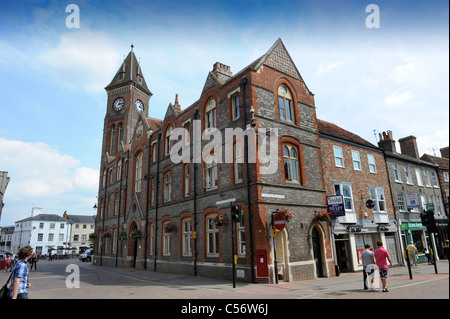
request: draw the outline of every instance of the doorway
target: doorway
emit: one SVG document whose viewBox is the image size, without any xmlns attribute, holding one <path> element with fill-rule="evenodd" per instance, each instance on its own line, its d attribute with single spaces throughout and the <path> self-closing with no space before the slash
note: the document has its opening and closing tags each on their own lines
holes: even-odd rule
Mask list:
<svg viewBox="0 0 450 319">
<path fill-rule="evenodd" d="M 350 243 L 349 238 L 347 234 L 335 234 L 335 238 L 336 256 L 338 264 L 339 267 L 341 272 L 348 272 L 352 270 L 351 265 L 351 258 Z"/>
<path fill-rule="evenodd" d="M 317 227 L 313 227 L 312 234 L 313 257 L 314 259 L 317 275 L 318 278 L 323 277 L 325 276 L 323 274 L 322 257 L 321 238 L 319 233 L 317 229 Z"/>
</svg>

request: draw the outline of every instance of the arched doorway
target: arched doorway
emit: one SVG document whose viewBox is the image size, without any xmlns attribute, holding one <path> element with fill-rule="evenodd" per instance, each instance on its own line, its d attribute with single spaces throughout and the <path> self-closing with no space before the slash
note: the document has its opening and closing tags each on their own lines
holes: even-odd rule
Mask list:
<svg viewBox="0 0 450 319">
<path fill-rule="evenodd" d="M 132 260 L 133 260 L 132 267 L 135 268 L 136 268 L 137 251 L 138 246 L 137 241 L 137 239 L 133 238 L 130 237 L 132 236 L 128 236 L 128 246 L 127 255 L 133 257 Z M 132 222 L 129 229 L 128 234 L 132 234 L 136 229 L 137 231 L 137 226 L 135 222 Z"/>
<path fill-rule="evenodd" d="M 286 229 L 281 230 L 283 231 L 277 231 L 277 235 L 275 238 L 276 256 L 278 268 L 278 280 L 283 280 L 281 281 L 287 282 L 291 281 L 290 277 L 289 260 L 289 244 L 288 235 Z M 272 245 L 272 259 L 274 260 L 275 255 L 274 254 L 274 248 Z"/>
<path fill-rule="evenodd" d="M 316 226 L 314 228 L 313 226 L 311 237 L 312 239 L 313 257 L 315 264 L 316 269 L 317 277 L 324 277 L 323 267 L 322 252 L 322 241 L 321 236 Z"/>
</svg>

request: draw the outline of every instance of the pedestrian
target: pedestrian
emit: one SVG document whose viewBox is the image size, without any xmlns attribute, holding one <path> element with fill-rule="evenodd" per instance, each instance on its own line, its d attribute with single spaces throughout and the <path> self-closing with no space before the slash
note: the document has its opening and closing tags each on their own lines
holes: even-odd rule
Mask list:
<svg viewBox="0 0 450 319">
<path fill-rule="evenodd" d="M 53 251 L 49 250 L 49 261 L 52 261 L 52 252 Z"/>
<path fill-rule="evenodd" d="M 11 268 L 11 258 L 9 254 L 7 252 L 5 259 L 5 272 L 7 272 L 7 270 Z"/>
<path fill-rule="evenodd" d="M 36 254 L 37 253 L 33 253 L 30 259 L 30 261 L 31 265 L 30 270 L 33 269 L 33 265 L 35 269 L 36 272 L 37 270 L 37 264 L 38 258 Z"/>
<path fill-rule="evenodd" d="M 374 256 L 375 254 L 376 264 L 379 269 L 380 276 L 380 280 L 381 278 L 383 288 L 382 289 L 383 292 L 388 292 L 387 285 L 388 270 L 388 266 L 387 261 L 389 262 L 389 266 L 393 267 L 392 266 L 392 263 L 388 252 L 383 246 L 382 240 L 381 242 L 380 239 L 377 243 L 378 248 L 375 251 Z"/>
<path fill-rule="evenodd" d="M 432 265 L 433 263 L 433 262 L 430 251 L 428 248 L 425 251 L 425 255 L 427 259 L 428 265 Z"/>
<path fill-rule="evenodd" d="M 374 265 L 375 264 L 374 255 L 373 251 L 369 250 L 371 249 L 371 245 L 369 244 L 365 244 L 365 249 L 361 254 L 361 256 L 363 264 L 363 270 L 364 290 L 370 289 L 367 287 L 367 277 L 371 275 L 371 281 L 370 279 L 371 285 L 370 290 L 372 291 L 376 289 L 373 288 L 373 283 L 374 277 L 373 275 L 375 270 Z"/>
<path fill-rule="evenodd" d="M 32 248 L 29 246 L 25 246 L 20 249 L 18 254 L 19 260 L 16 264 L 12 273 L 11 280 L 11 284 L 9 288 L 9 298 L 14 299 L 28 299 L 28 292 L 25 290 L 31 286 L 28 280 L 28 273 L 27 262 L 32 254 Z"/>
<path fill-rule="evenodd" d="M 410 243 L 407 247 L 408 252 L 409 256 L 410 263 L 412 266 L 412 261 L 414 261 L 414 265 L 417 266 L 417 256 L 418 252 L 416 247 L 413 242 L 414 241 L 410 241 Z"/>
<path fill-rule="evenodd" d="M 446 240 L 446 244 L 443 248 L 443 252 L 447 259 L 448 260 L 450 261 L 450 253 L 449 240 Z"/>
</svg>

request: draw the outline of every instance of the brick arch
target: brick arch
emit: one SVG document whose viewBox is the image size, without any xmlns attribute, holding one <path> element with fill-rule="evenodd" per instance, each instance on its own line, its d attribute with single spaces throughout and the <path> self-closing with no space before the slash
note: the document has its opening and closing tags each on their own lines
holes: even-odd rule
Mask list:
<svg viewBox="0 0 450 319">
<path fill-rule="evenodd" d="M 299 110 L 297 106 L 298 104 L 298 94 L 293 84 L 285 77 L 280 77 L 276 79 L 274 83 L 273 90 L 275 97 L 276 113 L 278 117 L 279 121 L 280 119 L 279 109 L 278 94 L 278 88 L 283 85 L 287 87 L 291 94 L 292 98 L 292 102 L 293 116 L 294 120 L 293 123 L 298 126 L 300 121 L 299 114 Z"/>
<path fill-rule="evenodd" d="M 279 158 L 283 159 L 283 144 L 289 144 L 294 145 L 297 149 L 298 153 L 299 167 L 300 181 L 300 185 L 305 185 L 307 180 L 306 175 L 306 168 L 304 164 L 305 160 L 303 155 L 304 149 L 303 145 L 296 138 L 289 136 L 281 136 L 279 143 Z M 284 185 L 286 184 L 284 166 L 284 160 L 281 160 L 279 164 L 280 172 L 280 177 Z"/>
</svg>

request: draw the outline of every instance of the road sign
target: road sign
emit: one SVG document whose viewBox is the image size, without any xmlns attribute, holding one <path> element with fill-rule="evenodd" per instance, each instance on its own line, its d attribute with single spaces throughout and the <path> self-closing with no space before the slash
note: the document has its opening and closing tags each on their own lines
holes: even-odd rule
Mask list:
<svg viewBox="0 0 450 319">
<path fill-rule="evenodd" d="M 327 196 L 328 213 L 330 217 L 334 217 L 343 216 L 345 215 L 345 210 L 343 196 L 341 195 L 338 195 L 334 196 Z"/>
<path fill-rule="evenodd" d="M 285 217 L 279 214 L 278 213 L 275 217 L 274 215 L 273 224 L 274 224 L 273 226 L 278 230 L 283 230 L 286 225 L 286 221 Z"/>
</svg>

